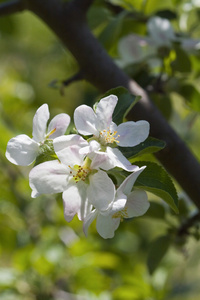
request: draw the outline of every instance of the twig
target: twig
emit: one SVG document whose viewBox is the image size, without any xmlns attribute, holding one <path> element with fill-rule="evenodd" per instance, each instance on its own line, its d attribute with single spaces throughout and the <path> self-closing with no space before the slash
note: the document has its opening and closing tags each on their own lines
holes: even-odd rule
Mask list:
<svg viewBox="0 0 200 300">
<path fill-rule="evenodd" d="M 5 2 L 0 4 L 0 16 L 3 16 L 11 14 L 22 11 L 25 9 L 25 6 L 22 0 L 12 0 L 14 1 Z"/>
<path fill-rule="evenodd" d="M 65 80 L 54 80 L 49 83 L 49 86 L 53 88 L 61 90 L 60 91 L 61 95 L 64 95 L 64 88 L 70 84 L 77 81 L 84 79 L 84 73 L 81 71 L 80 71 L 71 77 Z"/>
<path fill-rule="evenodd" d="M 62 81 L 63 86 L 65 86 L 65 87 L 73 82 L 78 81 L 84 79 L 84 73 L 81 71 L 77 73 L 71 77 L 67 79 Z"/>
</svg>

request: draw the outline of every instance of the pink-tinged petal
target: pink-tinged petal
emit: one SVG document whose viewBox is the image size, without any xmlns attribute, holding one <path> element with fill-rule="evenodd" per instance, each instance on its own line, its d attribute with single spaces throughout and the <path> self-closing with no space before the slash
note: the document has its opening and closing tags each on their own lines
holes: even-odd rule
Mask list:
<svg viewBox="0 0 200 300">
<path fill-rule="evenodd" d="M 138 168 L 138 167 L 131 164 L 120 151 L 116 148 L 107 147 L 106 152 L 105 152 L 107 155 L 107 159 L 101 164 L 101 168 L 105 170 L 109 170 L 115 167 L 117 167 L 121 168 L 130 172 L 132 172 Z"/>
<path fill-rule="evenodd" d="M 56 160 L 54 161 L 48 161 L 40 164 L 35 167 L 30 171 L 29 176 L 29 183 L 31 188 L 36 195 L 38 193 L 43 194 L 50 194 L 62 192 L 67 188 L 69 176 L 67 167 Z"/>
<path fill-rule="evenodd" d="M 88 157 L 92 160 L 91 167 L 90 165 L 91 169 L 97 169 L 101 168 L 105 169 L 102 167 L 105 166 L 107 163 L 108 157 L 106 153 L 104 152 L 100 152 L 100 151 L 95 153 L 89 154 L 88 153 Z"/>
<path fill-rule="evenodd" d="M 128 218 L 141 216 L 141 215 L 145 214 L 148 209 L 150 205 L 148 201 L 147 195 L 145 191 L 141 190 L 135 190 L 129 195 L 128 195 L 126 207 L 127 207 L 127 210 Z"/>
<path fill-rule="evenodd" d="M 107 216 L 104 216 L 100 214 L 98 214 L 97 218 L 96 227 L 99 234 L 105 239 L 109 238 L 113 238 L 115 230 L 119 227 L 120 222 L 120 218 L 112 218 L 112 216 L 111 215 Z"/>
<path fill-rule="evenodd" d="M 37 142 L 41 142 L 45 139 L 46 133 L 47 122 L 50 116 L 48 106 L 47 104 L 44 104 L 40 107 L 39 107 L 34 116 L 33 121 L 33 133 L 32 131 L 33 139 Z"/>
<path fill-rule="evenodd" d="M 74 112 L 74 121 L 76 128 L 80 134 L 85 135 L 93 135 L 91 134 L 98 136 L 99 134 L 96 127 L 97 121 L 97 117 L 92 108 L 86 105 L 82 105 L 78 107 L 77 107 Z"/>
<path fill-rule="evenodd" d="M 101 211 L 107 210 L 112 202 L 113 202 L 115 194 L 115 187 L 112 181 L 109 177 L 106 172 L 100 171 L 89 177 L 89 181 L 90 183 L 87 190 L 87 194 L 89 202 L 97 209 Z"/>
<path fill-rule="evenodd" d="M 137 167 L 134 172 L 129 175 L 122 183 L 117 190 L 117 198 L 119 198 L 118 194 L 121 195 L 121 193 L 126 194 L 124 195 L 128 195 L 131 191 L 136 180 L 141 173 L 146 167 L 147 166 L 145 166 L 141 167 L 142 168 Z"/>
<path fill-rule="evenodd" d="M 79 152 L 82 147 L 84 147 L 88 146 L 88 142 L 80 136 L 79 135 L 71 134 L 71 135 L 56 137 L 53 142 L 54 148 L 54 149 L 57 155 L 61 162 L 67 165 L 73 166 L 74 164 L 78 164 L 78 165 L 82 164 L 84 156 L 84 154 L 80 154 Z"/>
<path fill-rule="evenodd" d="M 50 140 L 60 136 L 64 135 L 70 123 L 70 116 L 64 113 L 63 113 L 56 115 L 51 121 L 48 127 L 48 134 L 52 132 L 53 133 L 49 135 Z"/>
<path fill-rule="evenodd" d="M 109 129 L 112 121 L 112 116 L 116 105 L 118 101 L 118 100 L 117 96 L 113 95 L 108 95 L 110 96 L 101 99 L 98 104 L 96 109 L 96 113 L 98 122 L 98 131 L 100 131 L 106 129 L 106 130 Z"/>
<path fill-rule="evenodd" d="M 37 155 L 39 151 L 39 146 L 37 142 L 36 142 L 26 135 L 22 134 L 15 137 L 10 140 L 7 145 L 6 156 L 8 160 L 14 164 L 24 166 L 30 165 L 36 158 Z"/>
<path fill-rule="evenodd" d="M 97 217 L 98 213 L 96 209 L 95 209 L 91 211 L 87 216 L 84 221 L 83 226 L 83 230 L 85 235 L 87 236 L 88 232 L 88 229 L 91 224 L 95 219 Z"/>
<path fill-rule="evenodd" d="M 85 201 L 85 197 L 83 197 L 84 191 L 81 193 L 80 194 L 80 190 L 77 185 L 74 184 L 67 187 L 67 188 L 63 193 L 62 198 L 63 196 L 64 211 L 64 215 L 67 222 L 69 222 L 73 219 L 76 214 L 80 212 L 81 208 L 81 206 L 83 206 Z"/>
<path fill-rule="evenodd" d="M 117 131 L 117 135 L 119 135 L 118 139 L 119 143 L 118 145 L 124 147 L 132 147 L 137 145 L 144 141 L 148 137 L 149 133 L 149 123 L 146 121 L 140 120 L 142 121 L 134 122 L 132 121 L 123 123 L 118 126 Z"/>
</svg>

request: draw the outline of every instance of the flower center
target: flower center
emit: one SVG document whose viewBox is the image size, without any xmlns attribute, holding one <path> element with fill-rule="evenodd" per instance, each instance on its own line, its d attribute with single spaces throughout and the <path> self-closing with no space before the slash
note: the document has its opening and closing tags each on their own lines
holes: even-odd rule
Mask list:
<svg viewBox="0 0 200 300">
<path fill-rule="evenodd" d="M 124 209 L 120 211 L 119 211 L 112 215 L 112 218 L 116 219 L 114 218 L 120 218 L 121 223 L 122 222 L 124 218 L 128 218 L 128 216 L 127 207 L 124 207 Z"/>
<path fill-rule="evenodd" d="M 82 180 L 83 181 L 87 181 L 89 173 L 91 173 L 90 164 L 91 164 L 91 160 L 88 158 L 86 158 L 86 159 L 83 166 L 79 165 L 74 165 L 72 168 L 69 164 L 68 166 L 71 170 L 70 173 L 72 176 L 72 180 L 76 182 L 77 183 Z"/>
<path fill-rule="evenodd" d="M 118 143 L 120 142 L 116 139 L 121 135 L 117 135 L 117 131 L 111 132 L 110 128 L 109 130 L 102 130 L 100 133 L 100 143 L 104 145 L 109 144 Z"/>
</svg>

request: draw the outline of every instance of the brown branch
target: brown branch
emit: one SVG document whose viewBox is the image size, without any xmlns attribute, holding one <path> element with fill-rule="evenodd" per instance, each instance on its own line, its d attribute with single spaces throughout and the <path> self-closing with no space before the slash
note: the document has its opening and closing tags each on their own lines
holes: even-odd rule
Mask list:
<svg viewBox="0 0 200 300">
<path fill-rule="evenodd" d="M 131 93 L 142 96 L 142 99 L 129 114 L 129 120 L 135 120 L 144 119 L 150 122 L 151 130 L 150 134 L 154 137 L 164 140 L 167 145 L 165 149 L 159 152 L 156 156 L 159 160 L 183 188 L 194 203 L 200 210 L 200 165 L 191 152 L 184 143 L 170 126 L 150 100 L 147 94 L 136 82 L 131 80 L 124 72 L 117 67 L 90 31 L 83 16 L 85 12 L 81 13 L 81 7 L 78 6 L 81 0 L 74 0 L 70 6 L 58 0 L 26 0 L 29 10 L 40 17 L 53 31 L 59 37 L 62 42 L 71 52 L 76 59 L 87 80 L 102 92 L 104 92 L 111 88 L 119 86 L 123 86 L 129 89 Z"/>
<path fill-rule="evenodd" d="M 5 2 L 1 3 L 0 6 L 0 16 L 3 16 L 23 11 L 25 8 L 24 4 L 22 0 L 12 0 L 14 1 Z"/>
</svg>

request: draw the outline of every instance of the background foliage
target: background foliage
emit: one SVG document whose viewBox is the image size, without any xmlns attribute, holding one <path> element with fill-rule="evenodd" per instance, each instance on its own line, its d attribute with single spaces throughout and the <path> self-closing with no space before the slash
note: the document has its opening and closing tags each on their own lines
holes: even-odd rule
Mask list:
<svg viewBox="0 0 200 300">
<path fill-rule="evenodd" d="M 31 136 L 32 130 L 32 118 L 37 108 L 44 103 L 48 102 L 52 117 L 61 112 L 66 112 L 72 116 L 74 110 L 80 103 L 93 104 L 101 95 L 87 82 L 76 82 L 63 89 L 64 93 L 49 86 L 53 80 L 64 80 L 79 70 L 74 59 L 45 25 L 29 12 L 0 18 L 0 133 L 1 137 L 0 152 L 0 300 L 71 299 L 130 300 L 134 299 L 143 300 L 159 299 L 182 300 L 199 299 L 199 284 L 200 276 L 198 228 L 192 228 L 190 236 L 186 239 L 176 234 L 176 230 L 184 219 L 195 212 L 195 208 L 177 186 L 180 199 L 180 214 L 176 215 L 158 198 L 149 194 L 151 208 L 144 217 L 123 222 L 112 240 L 104 240 L 97 234 L 94 225 L 91 229 L 89 235 L 86 239 L 82 232 L 81 223 L 75 219 L 69 225 L 64 220 L 61 196 L 42 196 L 31 200 L 28 179 L 29 168 L 18 167 L 11 164 L 5 159 L 5 151 L 8 140 L 18 134 L 24 133 Z M 96 1 L 88 13 L 88 21 L 94 33 L 114 59 L 119 60 L 118 45 L 120 38 L 131 32 L 146 36 L 146 19 L 156 14 L 170 19 L 175 30 L 187 37 L 198 38 L 200 34 L 199 19 L 200 1 L 116 0 L 109 1 Z M 196 156 L 200 159 L 199 80 L 200 63 L 198 54 L 189 54 L 177 48 L 164 58 L 166 79 L 162 82 L 164 86 L 161 92 L 154 90 L 153 98 L 175 129 L 188 144 Z M 146 67 L 146 61 L 124 68 L 144 86 L 155 84 L 159 72 Z M 144 155 L 139 160 L 155 161 L 152 155 Z M 126 9 L 115 16 L 115 9 Z"/>
</svg>

